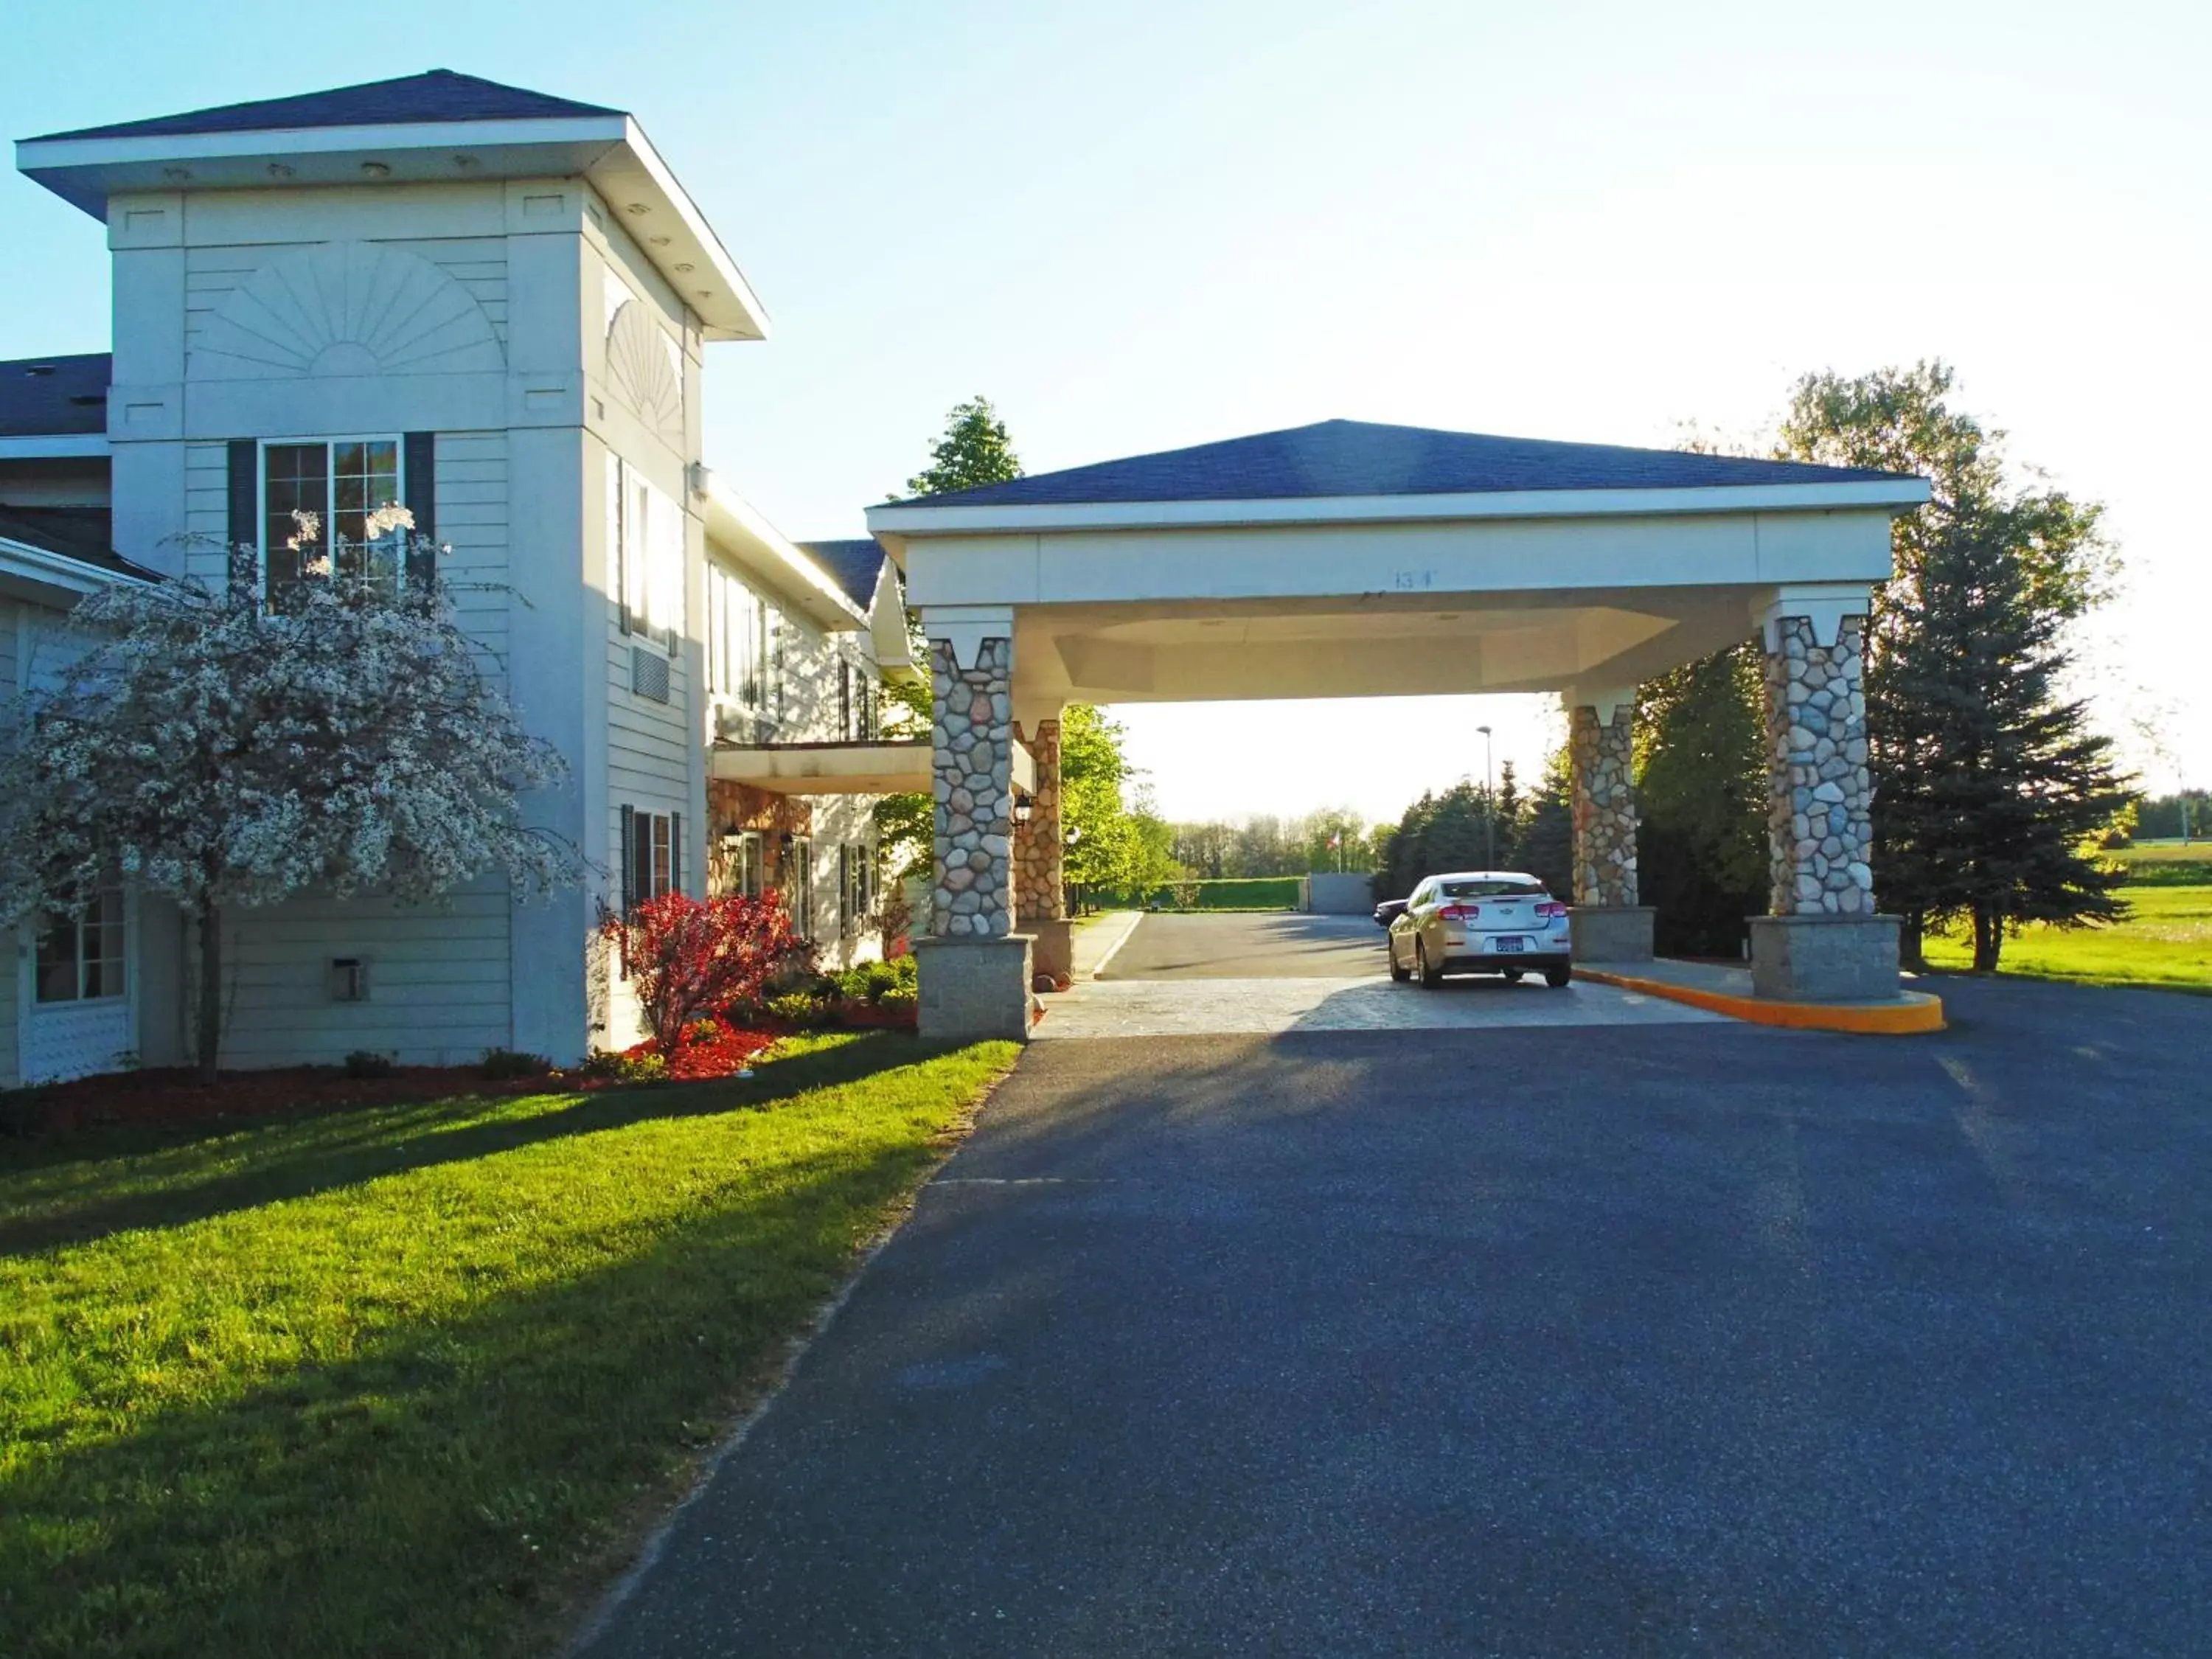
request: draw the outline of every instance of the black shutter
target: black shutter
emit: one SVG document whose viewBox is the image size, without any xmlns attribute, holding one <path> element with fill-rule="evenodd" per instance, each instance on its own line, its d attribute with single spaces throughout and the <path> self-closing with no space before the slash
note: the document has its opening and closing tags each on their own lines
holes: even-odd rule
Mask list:
<svg viewBox="0 0 2212 1659">
<path fill-rule="evenodd" d="M 435 482 L 435 433 L 410 431 L 403 437 L 404 503 L 414 519 L 414 539 L 410 540 L 405 575 L 409 585 L 427 586 L 435 580 L 436 500 Z"/>
<path fill-rule="evenodd" d="M 670 814 L 670 891 L 678 893 L 684 892 L 683 874 L 683 853 L 684 844 L 683 817 L 680 811 Z"/>
<path fill-rule="evenodd" d="M 228 444 L 228 521 L 226 542 L 234 561 L 237 557 L 234 550 L 242 547 L 258 548 L 261 536 L 258 443 L 252 440 L 234 440 Z"/>
<path fill-rule="evenodd" d="M 620 807 L 620 896 L 622 913 L 627 917 L 634 907 L 638 896 L 635 887 L 635 862 L 636 830 L 635 808 L 626 805 Z"/>
</svg>

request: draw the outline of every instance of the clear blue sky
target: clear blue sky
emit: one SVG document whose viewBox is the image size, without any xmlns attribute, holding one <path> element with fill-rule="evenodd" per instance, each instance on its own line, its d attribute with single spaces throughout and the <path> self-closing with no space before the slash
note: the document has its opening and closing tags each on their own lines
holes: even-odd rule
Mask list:
<svg viewBox="0 0 2212 1659">
<path fill-rule="evenodd" d="M 2212 380 L 2212 200 L 2211 11 L 2201 5 L 1863 4 L 1853 6 L 1255 3 L 756 5 L 387 1 L 350 16 L 213 0 L 12 8 L 6 110 L 10 137 L 444 67 L 633 110 L 720 230 L 772 313 L 769 343 L 715 348 L 708 377 L 708 458 L 794 536 L 858 533 L 861 509 L 915 471 L 948 405 L 979 390 L 997 399 L 1032 471 L 1340 416 L 1550 437 L 1664 444 L 1684 420 L 1746 433 L 1770 421 L 1799 372 L 1948 357 L 1972 405 L 2011 430 L 2015 457 L 2109 507 L 2133 590 L 2095 629 L 2092 689 L 2115 736 L 2153 715 L 2193 782 L 2212 781 L 2199 392 Z M 1176 816 L 1352 805 L 1375 817 L 1482 764 L 1478 721 L 1526 766 L 1540 761 L 1549 721 L 1528 699 L 1127 710 L 1163 805 Z M 98 228 L 10 171 L 0 183 L 6 266 L 0 357 L 106 346 L 108 275 Z M 1325 779 L 1280 759 L 1341 737 L 1357 765 Z M 2172 769 L 2137 746 L 2156 783 Z"/>
</svg>

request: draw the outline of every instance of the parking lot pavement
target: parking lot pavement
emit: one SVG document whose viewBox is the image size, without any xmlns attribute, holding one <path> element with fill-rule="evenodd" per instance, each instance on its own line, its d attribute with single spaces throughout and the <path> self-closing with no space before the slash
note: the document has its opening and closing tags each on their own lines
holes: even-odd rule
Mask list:
<svg viewBox="0 0 2212 1659">
<path fill-rule="evenodd" d="M 1721 1023 L 1722 1017 L 1646 994 L 1585 981 L 1553 990 L 1537 979 L 1510 986 L 1495 978 L 1451 980 L 1433 990 L 1392 981 L 1379 969 L 1357 979 L 1299 976 L 1249 979 L 1176 975 L 1097 980 L 1043 999 L 1046 1015 L 1033 1030 L 1036 1040 L 1358 1030 L 1456 1030 L 1514 1028 Z"/>
<path fill-rule="evenodd" d="M 1369 918 L 1276 913 L 1149 913 L 1109 963 L 1105 976 L 1109 980 L 1223 978 L 1251 979 L 1313 977 L 1340 980 L 1385 974 L 1384 932 Z"/>
<path fill-rule="evenodd" d="M 725 1458 L 587 1650 L 592 1659 L 752 1655 L 1747 1655 L 2174 1656 L 2202 1654 L 2212 1620 L 2212 1004 L 2160 994 L 1947 983 L 1953 1030 L 1924 1038 L 1851 1037 L 1736 1024 L 1551 1030 L 1310 1033 L 1035 1044 L 747 1439 Z"/>
<path fill-rule="evenodd" d="M 1721 1017 L 1642 994 L 1585 981 L 1553 990 L 1534 977 L 1513 985 L 1491 976 L 1452 978 L 1433 990 L 1389 980 L 1382 930 L 1368 918 L 1280 914 L 1161 914 L 1146 915 L 1098 977 L 1043 999 L 1046 1016 L 1034 1031 L 1037 1040 L 1360 1030 L 1434 1030 L 1713 1023 Z"/>
</svg>

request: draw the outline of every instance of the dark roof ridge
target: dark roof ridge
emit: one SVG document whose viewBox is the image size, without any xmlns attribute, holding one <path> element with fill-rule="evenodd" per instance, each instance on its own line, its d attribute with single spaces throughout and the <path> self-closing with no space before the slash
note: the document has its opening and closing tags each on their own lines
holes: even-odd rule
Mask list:
<svg viewBox="0 0 2212 1659">
<path fill-rule="evenodd" d="M 623 115 L 623 111 L 562 98 L 441 68 L 410 75 L 270 99 L 247 100 L 165 116 L 43 134 L 22 142 L 32 143 L 269 131 L 338 126 Z"/>
</svg>

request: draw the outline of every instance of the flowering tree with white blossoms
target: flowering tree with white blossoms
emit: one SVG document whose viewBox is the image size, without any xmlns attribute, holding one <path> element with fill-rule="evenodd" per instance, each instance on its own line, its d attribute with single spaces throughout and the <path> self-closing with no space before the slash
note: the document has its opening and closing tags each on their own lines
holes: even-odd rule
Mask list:
<svg viewBox="0 0 2212 1659">
<path fill-rule="evenodd" d="M 120 584 L 82 600 L 72 616 L 81 649 L 10 716 L 0 712 L 0 927 L 39 909 L 81 912 L 102 882 L 120 876 L 141 891 L 172 896 L 198 924 L 197 1054 L 203 1079 L 216 1078 L 222 1031 L 222 921 L 229 909 L 269 905 L 302 891 L 426 902 L 489 870 L 501 871 L 520 892 L 540 893 L 574 877 L 572 849 L 521 822 L 520 794 L 563 781 L 567 769 L 556 750 L 528 733 L 456 622 L 434 547 L 398 507 L 370 516 L 366 546 L 310 559 L 303 579 L 264 599 L 254 549 L 232 550 L 230 580 L 219 587 L 191 580 Z M 314 546 L 320 525 L 300 514 L 300 545 Z"/>
</svg>

